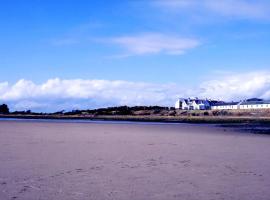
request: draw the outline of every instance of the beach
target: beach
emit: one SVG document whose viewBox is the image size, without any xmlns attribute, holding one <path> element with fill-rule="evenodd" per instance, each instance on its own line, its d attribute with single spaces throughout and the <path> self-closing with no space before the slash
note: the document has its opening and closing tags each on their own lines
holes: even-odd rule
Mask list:
<svg viewBox="0 0 270 200">
<path fill-rule="evenodd" d="M 45 200 L 51 199 L 64 200 L 90 199 L 103 200 L 172 200 L 176 199 L 187 200 L 218 200 L 224 199 L 267 200 L 270 196 L 270 135 L 245 132 L 235 128 L 203 124 L 192 124 L 108 122 L 85 122 L 44 120 L 40 121 L 36 120 L 5 120 L 0 122 L 0 199 Z"/>
</svg>

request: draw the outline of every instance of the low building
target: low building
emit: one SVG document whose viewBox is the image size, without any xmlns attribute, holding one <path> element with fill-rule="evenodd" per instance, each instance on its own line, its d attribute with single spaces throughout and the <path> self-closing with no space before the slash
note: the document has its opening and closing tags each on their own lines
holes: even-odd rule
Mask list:
<svg viewBox="0 0 270 200">
<path fill-rule="evenodd" d="M 265 101 L 261 100 L 263 101 L 243 101 L 240 106 L 240 109 L 270 109 L 270 101 Z"/>
<path fill-rule="evenodd" d="M 208 109 L 215 110 L 228 110 L 249 109 L 270 109 L 270 101 L 262 100 L 264 99 L 255 98 L 247 99 L 242 101 L 236 102 L 229 102 L 217 101 L 206 99 L 190 98 L 184 99 L 186 98 L 181 98 L 175 103 L 175 107 L 176 109 L 187 110 L 210 110 Z"/>
<path fill-rule="evenodd" d="M 248 99 L 238 102 L 226 102 L 216 103 L 211 106 L 211 109 L 214 110 L 228 110 L 245 109 L 270 109 L 270 101 L 266 101 L 262 99 L 254 98 L 250 99 Z"/>
<path fill-rule="evenodd" d="M 226 109 L 229 110 L 240 109 L 240 103 L 242 102 L 217 102 L 219 103 L 214 103 L 211 105 L 211 109 L 214 110 L 222 110 Z"/>
</svg>

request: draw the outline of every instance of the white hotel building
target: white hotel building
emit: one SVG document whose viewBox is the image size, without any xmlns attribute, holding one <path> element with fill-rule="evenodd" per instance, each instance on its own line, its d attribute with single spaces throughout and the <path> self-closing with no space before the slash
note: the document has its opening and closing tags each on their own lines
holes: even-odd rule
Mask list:
<svg viewBox="0 0 270 200">
<path fill-rule="evenodd" d="M 184 98 L 180 99 L 176 102 L 175 107 L 176 109 L 187 110 L 224 110 L 251 109 L 270 109 L 270 101 L 266 101 L 262 99 L 254 98 L 241 101 L 237 102 L 228 102 L 216 101 L 204 99 L 193 98 L 183 99 Z"/>
</svg>

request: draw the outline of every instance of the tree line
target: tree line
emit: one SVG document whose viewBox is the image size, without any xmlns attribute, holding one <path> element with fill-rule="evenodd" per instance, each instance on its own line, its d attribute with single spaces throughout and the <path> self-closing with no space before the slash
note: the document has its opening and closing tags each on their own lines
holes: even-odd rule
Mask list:
<svg viewBox="0 0 270 200">
<path fill-rule="evenodd" d="M 82 110 L 78 110 L 66 111 L 64 110 L 56 112 L 50 113 L 40 113 L 32 112 L 31 110 L 21 111 L 16 111 L 10 112 L 8 105 L 4 104 L 0 105 L 0 114 L 7 114 L 12 113 L 10 114 L 15 114 L 26 115 L 24 114 L 39 115 L 49 114 L 52 115 L 78 115 L 82 114 L 99 115 L 132 115 L 134 112 L 139 111 L 152 111 L 156 112 L 173 110 L 175 109 L 171 107 L 151 106 L 135 106 L 131 107 L 127 106 L 123 106 L 111 107 L 94 109 Z"/>
</svg>

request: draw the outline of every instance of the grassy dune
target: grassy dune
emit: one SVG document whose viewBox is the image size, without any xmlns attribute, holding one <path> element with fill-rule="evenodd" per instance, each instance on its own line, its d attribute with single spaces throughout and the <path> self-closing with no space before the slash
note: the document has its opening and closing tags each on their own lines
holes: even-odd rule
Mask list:
<svg viewBox="0 0 270 200">
<path fill-rule="evenodd" d="M 118 107 L 104 108 L 92 110 L 77 110 L 69 112 L 43 113 L 21 112 L 14 112 L 9 114 L 1 115 L 0 114 L 0 118 L 13 118 L 36 119 L 77 119 L 100 120 L 118 120 L 139 121 L 162 122 L 178 122 L 201 123 L 265 123 L 270 124 L 270 109 L 264 110 L 223 110 L 219 111 L 209 110 L 190 111 L 180 110 L 176 110 L 172 108 L 155 106 L 153 107 L 132 107 L 122 106 Z"/>
</svg>

